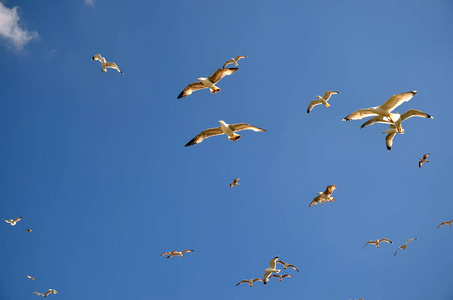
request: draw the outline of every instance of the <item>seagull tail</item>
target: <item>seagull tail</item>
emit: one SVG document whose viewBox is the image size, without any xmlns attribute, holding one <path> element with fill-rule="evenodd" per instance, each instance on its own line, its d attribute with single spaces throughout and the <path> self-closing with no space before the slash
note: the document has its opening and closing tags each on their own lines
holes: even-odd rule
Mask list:
<svg viewBox="0 0 453 300">
<path fill-rule="evenodd" d="M 220 91 L 221 89 L 217 87 L 215 88 L 217 89 L 210 89 L 210 92 L 214 94 L 215 93 L 221 92 Z"/>
<path fill-rule="evenodd" d="M 241 138 L 241 135 L 234 133 L 233 132 L 233 137 L 228 137 L 229 140 L 236 141 Z"/>
</svg>

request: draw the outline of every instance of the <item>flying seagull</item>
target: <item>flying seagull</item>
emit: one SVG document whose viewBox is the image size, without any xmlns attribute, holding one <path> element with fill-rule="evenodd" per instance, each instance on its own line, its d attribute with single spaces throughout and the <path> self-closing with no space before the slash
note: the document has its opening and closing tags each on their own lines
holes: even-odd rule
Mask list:
<svg viewBox="0 0 453 300">
<path fill-rule="evenodd" d="M 395 257 L 399 249 L 405 250 L 407 246 L 407 244 L 411 241 L 418 240 L 416 239 L 410 238 L 412 239 L 407 240 L 407 242 L 403 245 L 398 248 L 395 253 L 394 255 Z"/>
<path fill-rule="evenodd" d="M 44 296 L 44 294 L 34 291 L 35 292 L 31 292 L 37 295 L 38 296 Z"/>
<path fill-rule="evenodd" d="M 227 135 L 229 140 L 236 141 L 241 138 L 241 135 L 235 133 L 236 131 L 247 130 L 252 130 L 256 132 L 268 131 L 245 123 L 232 124 L 228 124 L 221 120 L 219 122 L 221 126 L 219 127 L 207 129 L 203 131 L 186 144 L 185 147 L 186 147 L 201 143 L 205 139 L 213 136 L 225 134 Z"/>
<path fill-rule="evenodd" d="M 373 107 L 366 109 L 361 109 L 354 112 L 344 118 L 343 121 L 357 120 L 362 119 L 366 117 L 372 116 L 376 116 L 376 115 L 384 117 L 388 120 L 393 123 L 397 121 L 400 115 L 396 113 L 391 113 L 394 109 L 403 103 L 408 101 L 418 92 L 415 90 L 391 96 L 386 102 L 379 106 Z"/>
<path fill-rule="evenodd" d="M 268 283 L 270 275 L 275 272 L 275 273 L 279 273 L 281 271 L 278 269 L 276 269 L 276 263 L 279 257 L 280 256 L 277 256 L 271 260 L 270 263 L 270 267 L 264 270 L 264 276 L 263 281 L 264 285 Z"/>
<path fill-rule="evenodd" d="M 22 215 L 21 217 L 15 219 L 5 220 L 5 219 L 3 220 L 7 223 L 10 223 L 11 226 L 15 226 L 17 222 L 21 220 L 22 219 Z"/>
<path fill-rule="evenodd" d="M 420 117 L 433 119 L 432 116 L 421 111 L 412 109 L 401 115 L 397 122 L 393 123 L 389 122 L 385 118 L 381 116 L 377 116 L 369 120 L 363 124 L 360 128 L 363 128 L 376 123 L 390 123 L 389 128 L 382 133 L 388 133 L 386 137 L 386 145 L 389 152 L 392 147 L 393 143 L 393 139 L 397 133 L 404 134 L 404 130 L 401 125 L 402 122 L 412 117 Z"/>
<path fill-rule="evenodd" d="M 254 282 L 259 281 L 263 281 L 263 279 L 259 278 L 254 278 L 256 279 L 244 280 L 241 281 L 237 284 L 235 285 L 237 286 L 243 283 L 249 283 L 249 286 L 252 287 Z"/>
<path fill-rule="evenodd" d="M 288 274 L 280 275 L 274 274 L 269 277 L 273 278 L 271 277 L 276 277 L 280 279 L 280 281 L 283 281 L 283 278 L 288 277 L 294 278 L 293 277 L 293 276 Z"/>
<path fill-rule="evenodd" d="M 58 292 L 54 289 L 47 289 L 49 290 L 45 293 L 44 297 L 47 297 L 48 295 L 54 293 L 52 294 L 57 294 Z"/>
<path fill-rule="evenodd" d="M 231 58 L 231 60 L 226 61 L 224 65 L 223 66 L 224 69 L 228 64 L 234 63 L 236 67 L 237 65 L 238 67 L 238 63 L 239 59 L 248 57 L 246 56 L 239 55 L 235 58 Z"/>
<path fill-rule="evenodd" d="M 421 157 L 419 163 L 419 168 L 421 168 L 424 162 L 429 162 L 428 157 L 430 154 L 425 154 L 422 159 Z"/>
<path fill-rule="evenodd" d="M 451 226 L 453 222 L 453 218 L 452 220 L 444 222 L 443 222 L 438 226 L 436 227 L 438 228 L 444 225 L 448 225 Z"/>
<path fill-rule="evenodd" d="M 236 178 L 236 180 L 235 178 L 231 184 L 230 182 L 230 188 L 231 188 L 235 185 L 239 186 L 240 184 L 239 185 L 238 180 L 241 178 Z"/>
<path fill-rule="evenodd" d="M 218 87 L 214 85 L 221 80 L 224 76 L 233 74 L 239 68 L 222 68 L 216 70 L 210 77 L 206 78 L 200 77 L 198 82 L 194 82 L 190 84 L 178 95 L 177 99 L 191 95 L 195 91 L 203 89 L 209 88 L 211 93 L 216 93 L 222 90 Z"/>
<path fill-rule="evenodd" d="M 124 75 L 124 74 L 115 63 L 111 62 L 107 62 L 104 57 L 103 58 L 100 54 L 96 54 L 90 59 L 92 60 L 96 60 L 100 61 L 102 65 L 102 69 L 101 72 L 107 72 L 106 68 L 111 68 L 115 69 L 119 72 Z"/>
<path fill-rule="evenodd" d="M 28 229 L 26 229 L 26 232 L 32 232 L 34 230 Z"/>
<path fill-rule="evenodd" d="M 35 277 L 34 277 L 27 275 L 26 277 L 32 280 L 35 280 Z"/>
<path fill-rule="evenodd" d="M 335 201 L 335 198 L 330 196 L 336 188 L 336 185 L 329 185 L 331 186 L 327 186 L 325 191 L 323 192 L 318 192 L 318 196 L 315 197 L 312 201 L 309 206 L 310 207 L 313 205 L 317 206 L 318 203 L 324 204 L 327 199 L 328 202 L 332 202 Z"/>
<path fill-rule="evenodd" d="M 299 272 L 298 270 L 294 265 L 286 263 L 282 261 L 277 261 L 277 263 L 284 265 L 284 269 L 287 269 L 288 267 L 292 268 L 298 272 Z"/>
<path fill-rule="evenodd" d="M 363 248 L 364 249 L 367 245 L 372 244 L 376 244 L 374 245 L 378 248 L 379 247 L 379 243 L 384 242 L 386 242 L 392 244 L 394 243 L 389 240 L 385 238 L 382 239 L 378 239 L 373 241 L 373 240 L 368 242 Z"/>
<path fill-rule="evenodd" d="M 168 255 L 167 258 L 169 258 L 173 256 L 180 256 L 178 257 L 182 258 L 184 253 L 191 252 L 195 251 L 193 250 L 185 250 L 181 252 L 177 251 L 165 252 L 160 255 L 161 256 Z"/>
<path fill-rule="evenodd" d="M 326 108 L 330 107 L 330 103 L 329 105 L 327 102 L 333 94 L 338 94 L 341 92 L 335 91 L 326 91 L 323 97 L 319 96 L 320 95 L 316 96 L 318 99 L 319 100 L 315 100 L 311 101 L 307 109 L 307 114 L 309 114 L 312 109 L 317 105 L 323 104 Z"/>
</svg>

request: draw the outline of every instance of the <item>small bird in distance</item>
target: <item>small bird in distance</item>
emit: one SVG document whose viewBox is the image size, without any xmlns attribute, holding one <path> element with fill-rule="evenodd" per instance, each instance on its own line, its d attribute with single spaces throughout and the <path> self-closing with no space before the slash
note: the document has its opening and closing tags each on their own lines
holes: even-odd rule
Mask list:
<svg viewBox="0 0 453 300">
<path fill-rule="evenodd" d="M 407 240 L 407 242 L 403 245 L 398 248 L 395 253 L 394 255 L 395 257 L 399 249 L 405 250 L 407 246 L 407 244 L 411 241 L 418 240 L 416 239 L 410 238 L 412 239 Z"/>
<path fill-rule="evenodd" d="M 236 178 L 233 180 L 234 181 L 229 184 L 230 188 L 231 188 L 235 185 L 239 186 L 240 184 L 239 185 L 238 180 L 241 178 Z"/>
<path fill-rule="evenodd" d="M 444 222 L 443 222 L 439 225 L 436 227 L 438 228 L 444 225 L 448 225 L 451 226 L 453 222 L 453 218 L 452 220 Z"/>
<path fill-rule="evenodd" d="M 236 67 L 237 65 L 238 67 L 238 63 L 239 59 L 248 57 L 246 56 L 239 55 L 237 56 L 235 57 L 237 58 L 231 58 L 231 60 L 226 61 L 224 65 L 223 66 L 224 69 L 228 64 L 230 64 L 234 63 Z"/>
<path fill-rule="evenodd" d="M 180 256 L 178 257 L 182 258 L 184 253 L 192 252 L 195 250 L 185 250 L 183 251 L 179 251 L 165 252 L 160 255 L 161 256 L 168 255 L 167 258 L 169 258 L 173 256 Z"/>
<path fill-rule="evenodd" d="M 114 62 L 107 62 L 104 57 L 103 58 L 100 54 L 96 54 L 90 59 L 93 60 L 97 60 L 101 62 L 102 66 L 101 72 L 107 72 L 106 68 L 111 68 L 115 69 L 119 72 L 124 75 L 124 74 Z"/>
<path fill-rule="evenodd" d="M 35 277 L 34 277 L 27 275 L 28 276 L 25 276 L 31 280 L 35 280 Z"/>
<path fill-rule="evenodd" d="M 363 248 L 364 249 L 367 245 L 371 244 L 375 244 L 376 248 L 379 248 L 379 243 L 384 242 L 386 242 L 392 244 L 394 243 L 389 240 L 385 238 L 382 239 L 373 240 L 368 242 L 367 242 Z"/>
<path fill-rule="evenodd" d="M 430 154 L 425 154 L 422 159 L 421 157 L 419 163 L 419 168 L 421 168 L 424 162 L 429 162 L 428 157 Z"/>
<path fill-rule="evenodd" d="M 261 281 L 262 283 L 263 279 L 259 278 L 254 278 L 256 279 L 244 280 L 243 280 L 236 284 L 236 286 L 237 286 L 243 283 L 249 283 L 249 286 L 252 287 L 254 282 L 259 281 Z"/>
<path fill-rule="evenodd" d="M 271 277 L 276 277 L 280 279 L 281 283 L 283 280 L 283 278 L 288 277 L 293 278 L 293 276 L 289 274 L 280 275 L 274 274 L 269 277 L 273 278 Z"/>
<path fill-rule="evenodd" d="M 330 106 L 327 102 L 333 94 L 338 94 L 341 92 L 335 91 L 326 91 L 323 97 L 319 96 L 320 95 L 316 96 L 318 99 L 319 100 L 315 100 L 311 101 L 307 109 L 307 114 L 309 114 L 312 109 L 316 106 L 322 104 L 327 108 L 331 107 Z"/>
<path fill-rule="evenodd" d="M 8 220 L 4 219 L 5 222 L 10 224 L 11 226 L 15 226 L 17 222 L 21 220 L 22 219 L 22 215 L 21 217 L 14 219 L 12 219 Z"/>
</svg>

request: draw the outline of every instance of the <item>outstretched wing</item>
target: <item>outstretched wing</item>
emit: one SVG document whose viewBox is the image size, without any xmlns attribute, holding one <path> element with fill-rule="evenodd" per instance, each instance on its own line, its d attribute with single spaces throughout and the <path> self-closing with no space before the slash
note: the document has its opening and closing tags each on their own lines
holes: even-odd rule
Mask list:
<svg viewBox="0 0 453 300">
<path fill-rule="evenodd" d="M 423 159 L 427 159 L 430 154 L 425 154 L 423 157 Z M 18 219 L 14 220 L 15 221 Z"/>
<path fill-rule="evenodd" d="M 201 143 L 204 139 L 214 136 L 223 134 L 221 127 L 215 127 L 217 128 L 213 128 L 205 130 L 200 133 L 187 143 L 185 146 L 186 147 L 197 144 Z"/>
<path fill-rule="evenodd" d="M 194 82 L 190 84 L 178 95 L 177 99 L 191 95 L 193 92 L 202 89 L 206 89 L 207 87 L 201 82 Z"/>
<path fill-rule="evenodd" d="M 432 116 L 421 111 L 415 109 L 412 109 L 402 114 L 401 115 L 401 121 L 403 121 L 412 117 L 420 117 L 433 119 L 433 117 Z"/>
<path fill-rule="evenodd" d="M 215 84 L 223 78 L 224 76 L 233 74 L 234 72 L 238 70 L 238 68 L 220 68 L 222 69 L 218 69 L 207 79 L 214 84 Z"/>
<path fill-rule="evenodd" d="M 243 123 L 239 123 L 237 124 L 232 124 L 228 126 L 234 131 L 234 132 L 244 130 L 252 130 L 256 132 L 263 132 L 268 131 L 251 125 L 249 124 Z"/>
<path fill-rule="evenodd" d="M 285 274 L 281 276 L 283 277 L 281 278 L 289 277 L 293 278 L 293 276 L 289 274 Z"/>
<path fill-rule="evenodd" d="M 361 109 L 352 113 L 344 118 L 343 121 L 358 120 L 371 116 L 375 116 L 376 114 L 372 112 L 368 109 Z"/>
<path fill-rule="evenodd" d="M 236 284 L 236 286 L 237 286 L 243 283 L 249 283 L 249 281 L 247 280 L 243 280 Z"/>
<path fill-rule="evenodd" d="M 288 267 L 290 267 L 297 271 L 298 272 L 300 271 L 293 265 L 288 265 Z"/>
<path fill-rule="evenodd" d="M 186 250 L 182 251 L 182 254 L 189 252 L 193 252 L 195 250 Z"/>
<path fill-rule="evenodd" d="M 312 205 L 315 205 L 316 206 L 318 202 L 319 202 L 323 199 L 319 196 L 315 197 L 309 205 L 310 208 Z"/>
<path fill-rule="evenodd" d="M 389 152 L 391 150 L 393 143 L 393 138 L 395 137 L 396 133 L 390 133 L 386 136 L 385 140 L 386 142 L 386 146 Z"/>
<path fill-rule="evenodd" d="M 119 68 L 116 64 L 117 63 L 111 62 L 106 62 L 105 65 L 106 68 L 111 68 L 115 69 L 119 72 L 123 74 L 124 74 Z"/>
<path fill-rule="evenodd" d="M 97 60 L 102 61 L 102 56 L 99 54 L 97 54 L 93 56 L 92 59 L 93 60 Z"/>
<path fill-rule="evenodd" d="M 376 123 L 392 123 L 386 118 L 381 116 L 377 116 L 372 118 L 366 122 L 362 124 L 360 128 L 363 128 L 372 125 Z"/>
<path fill-rule="evenodd" d="M 272 269 L 276 269 L 276 264 L 278 260 L 278 256 L 277 256 L 271 260 L 270 261 L 270 268 Z"/>
<path fill-rule="evenodd" d="M 311 101 L 307 109 L 307 114 L 309 114 L 312 109 L 317 105 L 318 105 L 322 104 L 321 100 L 315 100 Z"/>
<path fill-rule="evenodd" d="M 236 56 L 235 60 L 237 61 L 242 58 L 246 58 L 248 56 L 237 55 L 239 56 Z"/>
<path fill-rule="evenodd" d="M 254 278 L 252 282 L 261 281 L 262 283 L 263 279 L 259 278 L 255 278 L 255 280 Z"/>
<path fill-rule="evenodd" d="M 363 248 L 364 249 L 367 245 L 375 243 L 374 241 L 370 241 L 368 242 L 367 242 Z"/>
<path fill-rule="evenodd" d="M 410 91 L 405 93 L 397 94 L 392 96 L 385 102 L 379 107 L 381 108 L 390 111 L 390 112 L 403 103 L 408 101 L 418 92 L 416 91 Z"/>
<path fill-rule="evenodd" d="M 450 224 L 448 221 L 447 222 L 443 222 L 438 226 L 436 227 L 438 228 L 444 225 L 449 224 Z"/>
<path fill-rule="evenodd" d="M 286 264 L 284 261 L 280 261 L 280 260 L 275 263 L 278 263 L 283 265 L 287 265 Z"/>
<path fill-rule="evenodd" d="M 325 192 L 324 190 L 324 194 L 327 196 L 330 196 L 336 188 L 336 185 L 329 185 L 331 186 L 327 186 Z"/>
<path fill-rule="evenodd" d="M 331 95 L 335 94 L 339 94 L 341 92 L 335 91 L 326 91 L 323 97 L 327 102 L 330 99 Z"/>
<path fill-rule="evenodd" d="M 394 243 L 389 240 L 385 238 L 383 238 L 378 241 L 380 242 L 387 242 L 391 244 L 392 244 Z"/>
</svg>

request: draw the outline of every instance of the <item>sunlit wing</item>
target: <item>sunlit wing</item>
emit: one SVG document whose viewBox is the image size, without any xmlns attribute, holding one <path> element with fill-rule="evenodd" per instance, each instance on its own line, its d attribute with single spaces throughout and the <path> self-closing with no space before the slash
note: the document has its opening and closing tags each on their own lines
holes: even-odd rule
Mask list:
<svg viewBox="0 0 453 300">
<path fill-rule="evenodd" d="M 185 145 L 185 147 L 186 147 L 201 143 L 204 139 L 214 136 L 223 134 L 221 127 L 215 127 L 217 128 L 213 128 L 202 131 L 201 133 L 196 136 Z"/>
<path fill-rule="evenodd" d="M 249 124 L 243 123 L 239 123 L 237 124 L 232 124 L 228 126 L 232 129 L 232 130 L 236 132 L 236 131 L 247 130 L 252 130 L 256 132 L 263 132 L 268 131 L 251 125 Z"/>
<path fill-rule="evenodd" d="M 397 94 L 392 96 L 385 102 L 379 107 L 390 112 L 403 103 L 408 101 L 418 92 L 416 91 L 410 91 L 405 93 Z"/>
<path fill-rule="evenodd" d="M 374 116 L 377 114 L 370 111 L 368 110 L 370 109 L 361 109 L 352 113 L 344 118 L 343 121 L 358 120 L 365 118 L 365 117 Z"/>
<path fill-rule="evenodd" d="M 326 91 L 323 97 L 327 102 L 330 99 L 331 95 L 335 94 L 339 94 L 339 92 L 337 91 Z"/>
<path fill-rule="evenodd" d="M 321 100 L 314 100 L 310 102 L 308 107 L 307 110 L 307 114 L 309 114 L 312 109 L 317 105 L 318 105 L 322 104 Z"/>
<path fill-rule="evenodd" d="M 238 70 L 238 68 L 220 68 L 222 69 L 218 69 L 207 79 L 214 84 L 215 84 L 223 78 L 224 76 L 233 74 L 234 72 Z"/>
<path fill-rule="evenodd" d="M 177 99 L 191 95 L 194 91 L 200 90 L 203 89 L 207 89 L 207 88 L 202 82 L 198 81 L 199 82 L 194 82 L 190 84 L 178 95 Z"/>
</svg>

